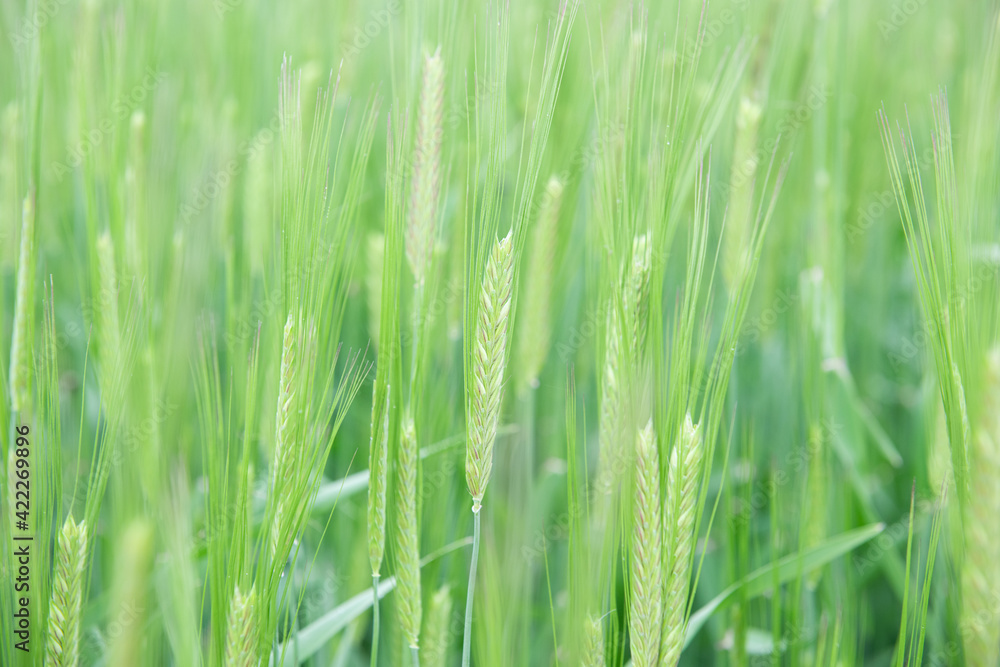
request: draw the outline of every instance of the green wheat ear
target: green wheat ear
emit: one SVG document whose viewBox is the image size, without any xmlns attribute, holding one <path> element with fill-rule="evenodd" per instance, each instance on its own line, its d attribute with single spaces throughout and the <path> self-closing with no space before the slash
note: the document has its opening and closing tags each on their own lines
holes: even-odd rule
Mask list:
<svg viewBox="0 0 1000 667">
<path fill-rule="evenodd" d="M 385 549 L 385 520 L 387 485 L 387 459 L 389 428 L 389 416 L 391 401 L 391 387 L 387 386 L 381 428 L 377 430 L 374 420 L 377 410 L 373 406 L 373 417 L 370 447 L 367 525 L 370 563 L 373 576 L 379 577 Z"/>
<path fill-rule="evenodd" d="M 427 667 L 434 667 L 447 665 L 448 650 L 451 637 L 451 626 L 453 605 L 450 587 L 446 585 L 437 590 L 431 599 L 427 617 L 423 646 L 420 653 L 421 664 Z"/>
<path fill-rule="evenodd" d="M 552 299 L 554 266 L 556 258 L 558 222 L 564 187 L 563 181 L 557 176 L 551 176 L 545 190 L 535 227 L 532 233 L 524 292 L 524 304 L 520 311 L 518 338 L 518 372 L 520 391 L 528 387 L 537 387 L 538 379 L 550 348 L 552 329 Z"/>
<path fill-rule="evenodd" d="M 605 645 L 602 624 L 600 619 L 589 615 L 585 621 L 584 636 L 584 644 L 582 656 L 582 663 L 583 667 L 605 667 L 606 663 L 605 656 Z"/>
<path fill-rule="evenodd" d="M 46 664 L 52 667 L 75 667 L 79 660 L 79 644 L 83 581 L 86 558 L 87 532 L 85 520 L 77 524 L 68 516 L 60 531 L 57 542 L 52 594 L 49 610 L 46 646 Z"/>
<path fill-rule="evenodd" d="M 229 628 L 226 646 L 226 667 L 252 667 L 257 664 L 256 653 L 257 639 L 256 635 L 257 629 L 256 611 L 257 601 L 256 590 L 253 585 L 247 594 L 243 594 L 237 585 L 230 604 L 230 613 Z"/>
<path fill-rule="evenodd" d="M 414 649 L 418 648 L 422 614 L 420 581 L 419 546 L 419 523 L 417 515 L 417 470 L 419 456 L 414 422 L 412 416 L 407 416 L 403 421 L 397 466 L 397 490 L 398 548 L 397 565 L 399 617 L 403 633 L 410 647 Z"/>
<path fill-rule="evenodd" d="M 10 388 L 12 412 L 21 412 L 28 407 L 30 399 L 28 380 L 30 338 L 32 329 L 34 264 L 35 252 L 35 211 L 33 194 L 23 200 L 21 239 L 18 266 L 14 320 L 12 332 L 10 369 Z"/>
<path fill-rule="evenodd" d="M 273 458 L 272 503 L 275 508 L 271 534 L 271 556 L 276 557 L 281 546 L 282 532 L 286 527 L 285 512 L 285 502 L 290 480 L 297 471 L 297 444 L 294 440 L 294 428 L 297 370 L 295 321 L 290 312 L 284 326 L 281 363 L 276 415 L 276 431 Z"/>
<path fill-rule="evenodd" d="M 662 584 L 663 564 L 661 556 L 662 541 L 661 536 L 662 526 L 660 496 L 658 447 L 651 419 L 637 434 L 636 447 L 632 526 L 631 575 L 629 626 L 633 664 L 637 667 L 656 667 L 658 654 L 662 620 Z"/>
<path fill-rule="evenodd" d="M 996 602 L 1000 597 L 1000 533 L 997 529 L 997 522 L 1000 515 L 1000 348 L 995 348 L 987 354 L 986 373 L 981 418 L 970 444 L 970 483 L 971 497 L 976 500 L 969 504 L 964 524 L 965 540 L 965 560 L 962 570 L 962 630 L 967 664 L 972 667 L 995 667 L 1000 659 L 1000 626 L 994 620 Z"/>
<path fill-rule="evenodd" d="M 443 130 L 442 126 L 444 87 L 444 67 L 440 47 L 433 54 L 425 57 L 417 127 L 410 207 L 406 236 L 406 256 L 416 284 L 421 287 L 425 279 L 430 258 L 435 244 L 439 197 L 441 188 L 441 150 Z"/>
<path fill-rule="evenodd" d="M 694 425 L 688 413 L 671 455 L 668 471 L 665 505 L 663 513 L 665 550 L 664 555 L 665 570 L 663 631 L 661 635 L 660 658 L 660 667 L 675 667 L 683 650 L 687 621 L 687 611 L 694 539 L 695 515 L 699 491 L 698 482 L 702 473 L 703 449 L 698 426 Z"/>
<path fill-rule="evenodd" d="M 473 498 L 473 512 L 478 513 L 492 471 L 493 453 L 499 416 L 505 365 L 512 283 L 512 231 L 496 243 L 488 260 L 480 293 L 480 305 L 473 350 L 473 385 L 470 398 L 471 407 L 466 462 L 466 476 L 469 490 Z"/>
</svg>

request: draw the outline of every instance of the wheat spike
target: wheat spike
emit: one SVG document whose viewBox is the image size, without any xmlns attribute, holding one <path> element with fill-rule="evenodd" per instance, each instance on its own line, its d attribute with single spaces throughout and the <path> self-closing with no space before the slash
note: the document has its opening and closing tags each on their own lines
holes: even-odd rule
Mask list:
<svg viewBox="0 0 1000 667">
<path fill-rule="evenodd" d="M 418 648 L 422 614 L 420 579 L 419 548 L 419 526 L 416 503 L 417 499 L 418 449 L 415 427 L 412 417 L 408 416 L 404 420 L 397 464 L 398 572 L 397 571 L 399 615 L 403 633 L 411 648 Z"/>
<path fill-rule="evenodd" d="M 115 589 L 113 612 L 109 619 L 109 629 L 120 624 L 121 628 L 110 650 L 108 665 L 137 665 L 146 663 L 142 658 L 143 640 L 146 635 L 143 625 L 147 606 L 146 593 L 153 564 L 154 548 L 152 526 L 145 520 L 137 519 L 127 527 L 116 552 L 115 571 Z"/>
<path fill-rule="evenodd" d="M 644 352 L 649 308 L 649 292 L 651 257 L 651 244 L 646 233 L 633 238 L 633 246 L 632 263 L 629 278 L 629 285 L 625 303 L 629 305 L 633 328 L 631 342 L 633 358 L 639 360 Z"/>
<path fill-rule="evenodd" d="M 600 619 L 589 615 L 585 620 L 583 653 L 581 660 L 583 667 L 605 667 L 606 663 L 605 656 L 605 650 L 603 630 Z"/>
<path fill-rule="evenodd" d="M 390 401 L 391 395 L 390 387 L 387 386 L 385 403 L 382 418 L 381 431 L 375 428 L 376 409 L 373 405 L 373 416 L 371 428 L 367 523 L 370 565 L 373 575 L 379 576 L 385 548 L 385 529 L 387 457 L 388 446 Z"/>
<path fill-rule="evenodd" d="M 71 517 L 67 517 L 58 536 L 52 592 L 48 619 L 46 649 L 46 664 L 52 667 L 75 667 L 78 663 L 81 608 L 86 555 L 87 535 L 85 520 L 77 525 Z"/>
<path fill-rule="evenodd" d="M 425 667 L 442 667 L 448 664 L 447 658 L 451 634 L 452 599 L 449 585 L 445 585 L 436 591 L 431 599 L 424 636 L 424 643 L 420 655 L 421 664 Z"/>
<path fill-rule="evenodd" d="M 295 415 L 296 379 L 298 363 L 296 357 L 296 330 L 294 318 L 289 313 L 284 328 L 275 427 L 275 439 L 273 456 L 272 491 L 275 511 L 271 534 L 271 556 L 278 556 L 282 532 L 286 529 L 285 512 L 285 502 L 290 480 L 297 470 L 297 466 L 293 428 L 293 419 Z"/>
<path fill-rule="evenodd" d="M 256 653 L 257 638 L 256 634 L 257 630 L 256 609 L 257 601 L 256 590 L 253 585 L 245 596 L 240 590 L 239 586 L 236 586 L 230 605 L 229 629 L 227 634 L 226 649 L 226 667 L 253 667 L 257 664 Z"/>
<path fill-rule="evenodd" d="M 491 474 L 493 453 L 499 415 L 505 366 L 509 311 L 511 306 L 512 274 L 512 231 L 495 244 L 488 261 L 480 294 L 479 314 L 474 345 L 473 374 L 474 385 L 471 389 L 471 407 L 466 462 L 466 474 L 468 486 L 473 499 L 473 511 L 478 512 Z"/>
<path fill-rule="evenodd" d="M 631 582 L 629 628 L 633 664 L 637 667 L 653 667 L 657 664 L 662 618 L 662 581 L 661 534 L 662 528 L 659 475 L 659 461 L 656 438 L 651 420 L 638 433 L 636 441 L 632 530 L 631 567 Z"/>
<path fill-rule="evenodd" d="M 11 346 L 10 377 L 10 387 L 12 412 L 20 412 L 27 408 L 30 398 L 28 386 L 29 349 L 33 308 L 33 293 L 35 242 L 34 236 L 35 220 L 34 197 L 30 195 L 23 200 L 21 238 L 17 277 L 16 295 Z"/>
<path fill-rule="evenodd" d="M 443 130 L 442 124 L 444 88 L 444 68 L 439 46 L 435 53 L 424 58 L 423 79 L 419 108 L 410 207 L 406 238 L 406 256 L 417 286 L 423 284 L 435 241 L 441 176 L 441 150 Z"/>
<path fill-rule="evenodd" d="M 661 667 L 674 667 L 678 662 L 684 642 L 687 621 L 686 617 L 694 539 L 694 529 L 699 480 L 701 475 L 703 452 L 698 426 L 693 424 L 689 413 L 685 419 L 680 436 L 671 454 L 668 471 L 665 504 L 663 515 L 665 544 L 664 569 L 666 576 L 664 583 L 664 604 L 663 631 L 661 635 L 660 662 Z"/>
<path fill-rule="evenodd" d="M 542 200 L 530 247 L 527 280 L 523 283 L 530 287 L 524 291 L 524 306 L 520 310 L 518 348 L 520 382 L 522 389 L 529 386 L 534 387 L 538 386 L 538 378 L 550 349 L 553 277 L 559 215 L 564 187 L 563 181 L 557 176 L 552 176 L 548 182 Z"/>
<path fill-rule="evenodd" d="M 996 602 L 1000 597 L 1000 533 L 997 529 L 997 521 L 1000 516 L 1000 348 L 995 348 L 988 353 L 981 420 L 971 442 L 970 491 L 974 501 L 968 505 L 968 513 L 964 521 L 966 559 L 962 571 L 962 635 L 965 646 L 966 664 L 972 667 L 996 667 L 1000 658 L 1000 626 L 996 621 Z"/>
</svg>

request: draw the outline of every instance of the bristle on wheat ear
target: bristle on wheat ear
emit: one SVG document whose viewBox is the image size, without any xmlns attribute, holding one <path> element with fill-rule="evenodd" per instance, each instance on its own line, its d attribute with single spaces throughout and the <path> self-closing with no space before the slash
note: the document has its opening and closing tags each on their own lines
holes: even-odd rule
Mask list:
<svg viewBox="0 0 1000 667">
<path fill-rule="evenodd" d="M 85 520 L 76 525 L 72 517 L 67 517 L 58 536 L 52 594 L 49 610 L 46 645 L 46 664 L 55 667 L 76 667 L 79 659 L 79 643 L 83 582 L 86 559 L 87 533 Z"/>
<path fill-rule="evenodd" d="M 509 316 L 511 301 L 513 262 L 512 231 L 495 244 L 487 263 L 480 294 L 479 310 L 475 336 L 472 380 L 473 386 L 469 388 L 471 409 L 469 417 L 466 468 L 467 483 L 473 499 L 473 512 L 478 513 L 491 474 L 493 454 L 499 416 L 505 367 Z"/>
</svg>

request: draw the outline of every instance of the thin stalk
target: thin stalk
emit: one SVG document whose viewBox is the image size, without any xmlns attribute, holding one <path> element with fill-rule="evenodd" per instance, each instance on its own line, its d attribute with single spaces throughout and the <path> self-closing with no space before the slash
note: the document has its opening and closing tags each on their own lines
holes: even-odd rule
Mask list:
<svg viewBox="0 0 1000 667">
<path fill-rule="evenodd" d="M 419 667 L 419 647 L 410 647 L 411 655 L 411 665 L 414 667 Z"/>
<path fill-rule="evenodd" d="M 376 573 L 372 575 L 373 607 L 373 621 L 371 663 L 371 667 L 376 667 L 377 663 L 379 636 L 379 605 L 378 584 L 380 575 Z"/>
<path fill-rule="evenodd" d="M 470 569 L 465 616 L 462 667 L 469 667 L 471 650 L 471 630 L 476 574 L 480 540 L 480 521 L 481 515 L 480 511 L 474 511 L 474 525 L 473 548 Z"/>
</svg>

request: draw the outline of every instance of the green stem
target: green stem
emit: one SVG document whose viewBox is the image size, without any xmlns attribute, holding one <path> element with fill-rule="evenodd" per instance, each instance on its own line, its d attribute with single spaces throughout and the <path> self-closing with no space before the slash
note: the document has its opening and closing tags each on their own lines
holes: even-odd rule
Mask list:
<svg viewBox="0 0 1000 667">
<path fill-rule="evenodd" d="M 474 511 L 474 525 L 473 548 L 470 570 L 465 615 L 462 667 L 469 667 L 471 650 L 471 629 L 477 564 L 479 552 L 481 509 Z"/>
<path fill-rule="evenodd" d="M 372 574 L 372 580 L 373 602 L 373 627 L 371 659 L 371 667 L 376 667 L 377 663 L 379 636 L 379 599 L 378 588 L 379 574 Z"/>
<path fill-rule="evenodd" d="M 411 663 L 412 667 L 419 667 L 419 651 L 418 647 L 410 647 L 411 653 Z"/>
</svg>

